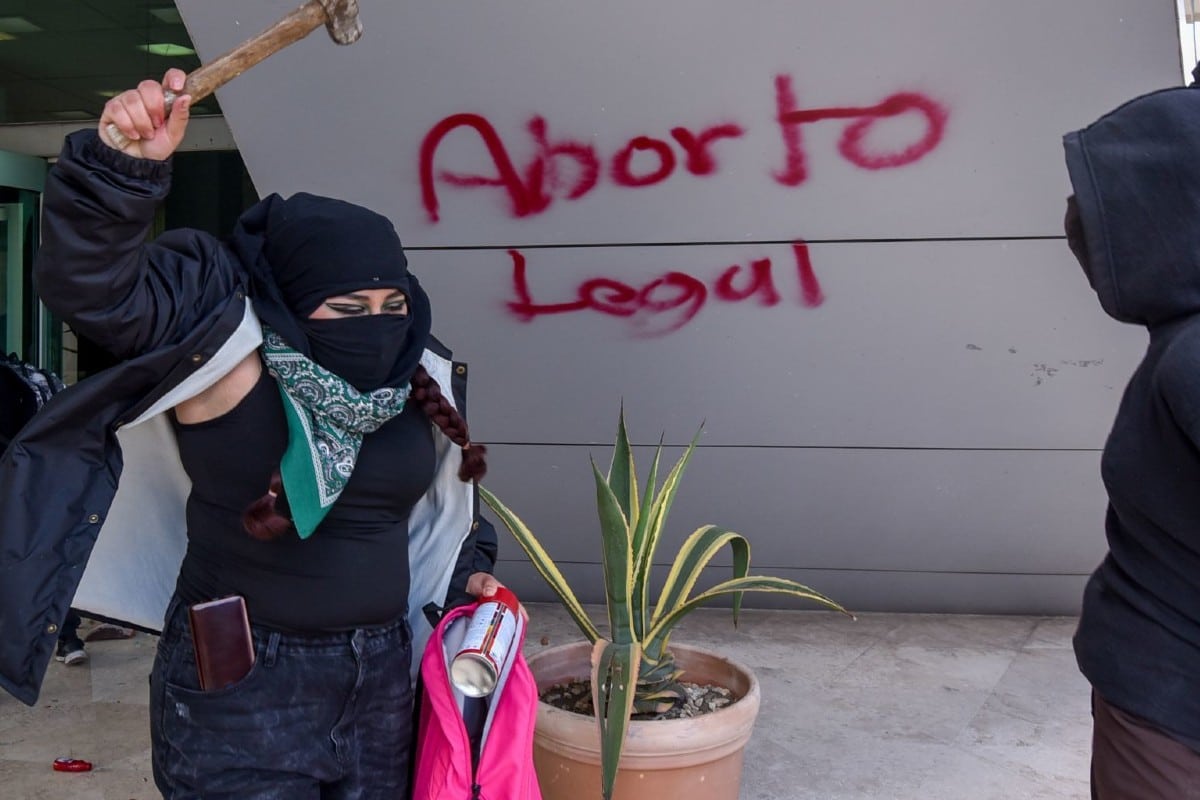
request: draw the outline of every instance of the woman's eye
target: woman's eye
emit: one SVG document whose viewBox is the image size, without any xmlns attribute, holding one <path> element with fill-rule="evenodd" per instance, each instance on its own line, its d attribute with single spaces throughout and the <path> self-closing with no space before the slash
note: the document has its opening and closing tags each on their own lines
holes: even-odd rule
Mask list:
<svg viewBox="0 0 1200 800">
<path fill-rule="evenodd" d="M 353 316 L 365 313 L 366 309 L 362 306 L 356 305 L 326 304 L 329 309 L 339 314 L 346 316 Z"/>
<path fill-rule="evenodd" d="M 402 315 L 407 313 L 407 305 L 406 301 L 398 301 L 400 302 L 390 303 L 384 306 L 383 311 L 390 314 L 400 314 Z"/>
</svg>

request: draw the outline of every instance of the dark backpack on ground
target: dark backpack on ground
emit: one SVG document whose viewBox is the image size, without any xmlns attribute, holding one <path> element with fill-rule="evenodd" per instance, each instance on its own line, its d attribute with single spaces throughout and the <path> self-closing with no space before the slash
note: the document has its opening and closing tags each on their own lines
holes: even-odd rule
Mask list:
<svg viewBox="0 0 1200 800">
<path fill-rule="evenodd" d="M 6 356 L 0 356 L 0 451 L 6 448 L 25 424 L 49 401 L 52 396 L 63 388 L 63 382 L 50 371 L 40 369 L 11 353 Z"/>
</svg>

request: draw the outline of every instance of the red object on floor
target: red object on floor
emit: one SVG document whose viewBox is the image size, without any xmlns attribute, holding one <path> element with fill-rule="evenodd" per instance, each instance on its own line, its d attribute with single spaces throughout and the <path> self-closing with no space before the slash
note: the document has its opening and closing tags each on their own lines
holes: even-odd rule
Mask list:
<svg viewBox="0 0 1200 800">
<path fill-rule="evenodd" d="M 84 772 L 91 771 L 93 767 L 92 763 L 85 760 L 65 757 L 56 759 L 53 763 L 53 770 L 63 772 Z"/>
</svg>

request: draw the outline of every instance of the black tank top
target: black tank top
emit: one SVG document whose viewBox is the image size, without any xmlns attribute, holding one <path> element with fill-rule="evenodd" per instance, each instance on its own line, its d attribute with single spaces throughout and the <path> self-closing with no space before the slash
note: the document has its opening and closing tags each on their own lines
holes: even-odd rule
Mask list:
<svg viewBox="0 0 1200 800">
<path fill-rule="evenodd" d="M 408 522 L 411 509 L 430 486 L 436 464 L 431 423 L 414 402 L 372 434 L 365 435 L 351 480 L 311 537 L 302 541 L 293 529 L 272 543 L 255 540 L 242 527 L 241 517 L 246 508 L 265 493 L 272 471 L 278 467 L 288 439 L 285 414 L 277 384 L 265 370 L 253 389 L 233 410 L 215 419 L 195 424 L 174 423 L 182 463 L 193 484 L 187 507 L 188 545 L 176 588 L 183 601 L 190 604 L 230 594 L 244 595 L 252 622 L 288 631 L 329 631 L 389 622 L 406 612 L 409 583 Z"/>
</svg>

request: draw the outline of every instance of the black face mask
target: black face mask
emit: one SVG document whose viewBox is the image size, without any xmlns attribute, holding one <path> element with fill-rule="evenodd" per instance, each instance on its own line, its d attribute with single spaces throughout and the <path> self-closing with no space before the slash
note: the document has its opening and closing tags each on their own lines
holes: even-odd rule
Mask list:
<svg viewBox="0 0 1200 800">
<path fill-rule="evenodd" d="M 313 361 L 342 378 L 362 392 L 368 392 L 392 383 L 395 376 L 411 375 L 420 359 L 421 348 L 410 347 L 412 315 L 374 314 L 355 317 L 301 321 L 301 326 L 307 336 Z"/>
</svg>

